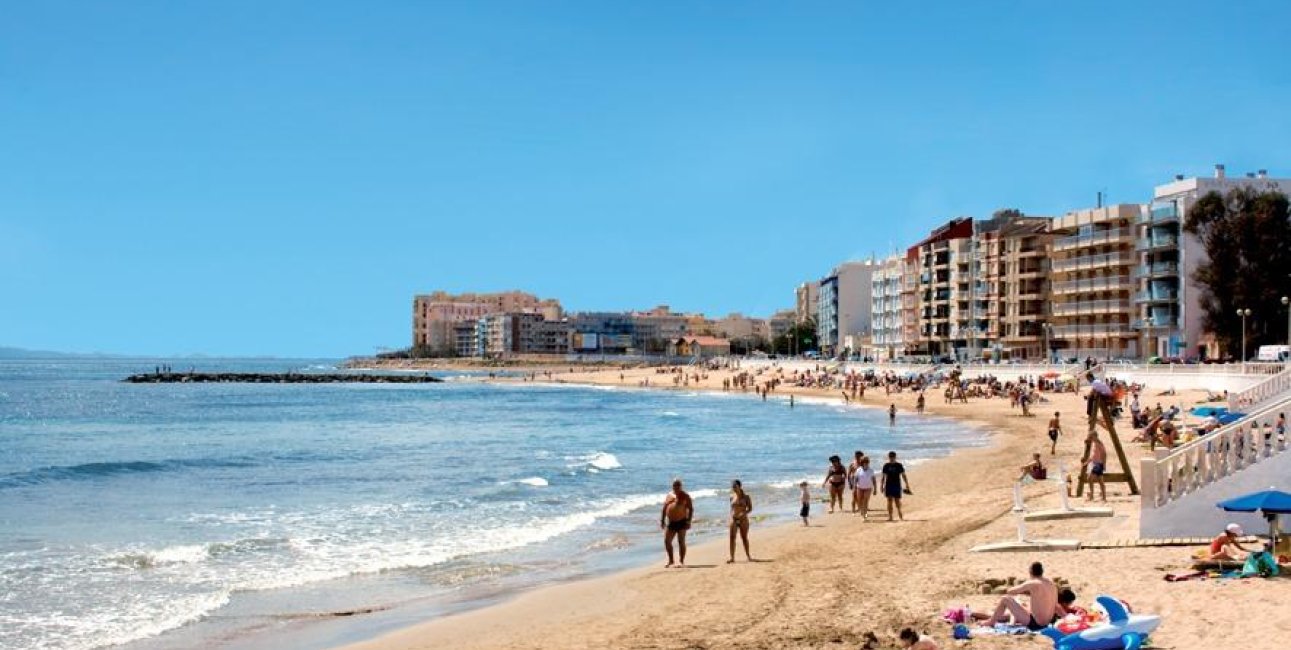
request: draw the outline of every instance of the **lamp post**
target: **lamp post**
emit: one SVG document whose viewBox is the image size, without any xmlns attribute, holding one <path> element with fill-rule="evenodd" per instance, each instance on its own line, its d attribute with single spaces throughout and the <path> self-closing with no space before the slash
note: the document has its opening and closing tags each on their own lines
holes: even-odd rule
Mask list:
<svg viewBox="0 0 1291 650">
<path fill-rule="evenodd" d="M 1237 310 L 1237 314 L 1241 319 L 1241 357 L 1240 361 L 1244 364 L 1247 358 L 1246 351 L 1246 320 L 1253 312 L 1248 308 L 1244 309 L 1240 308 Z"/>
<path fill-rule="evenodd" d="M 1287 341 L 1287 345 L 1291 347 L 1291 297 L 1283 296 L 1281 299 L 1281 303 L 1287 308 L 1288 316 Z"/>
</svg>

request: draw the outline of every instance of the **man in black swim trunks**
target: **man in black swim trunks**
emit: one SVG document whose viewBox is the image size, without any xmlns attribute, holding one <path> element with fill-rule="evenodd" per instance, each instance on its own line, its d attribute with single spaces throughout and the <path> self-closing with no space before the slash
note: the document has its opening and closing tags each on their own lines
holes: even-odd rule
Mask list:
<svg viewBox="0 0 1291 650">
<path fill-rule="evenodd" d="M 1032 631 L 1037 631 L 1051 625 L 1058 616 L 1058 591 L 1056 585 L 1043 575 L 1045 570 L 1040 562 L 1034 562 L 1030 567 L 1030 579 L 1008 590 L 1001 600 L 988 624 L 1008 623 L 1025 626 Z M 1030 611 L 1016 599 L 1020 595 L 1028 595 L 1030 603 Z"/>
<path fill-rule="evenodd" d="M 683 490 L 682 481 L 676 478 L 672 484 L 672 490 L 667 496 L 663 505 L 660 524 L 665 533 L 665 547 L 668 558 L 668 562 L 665 568 L 684 565 L 686 553 L 686 532 L 689 528 L 693 515 L 693 503 L 689 494 Z M 679 556 L 679 562 L 674 562 L 673 537 L 677 537 Z"/>
<path fill-rule="evenodd" d="M 1049 421 L 1048 428 L 1048 436 L 1051 441 L 1051 455 L 1056 455 L 1056 443 L 1061 432 L 1060 417 L 1060 412 L 1054 412 L 1053 418 Z"/>
</svg>

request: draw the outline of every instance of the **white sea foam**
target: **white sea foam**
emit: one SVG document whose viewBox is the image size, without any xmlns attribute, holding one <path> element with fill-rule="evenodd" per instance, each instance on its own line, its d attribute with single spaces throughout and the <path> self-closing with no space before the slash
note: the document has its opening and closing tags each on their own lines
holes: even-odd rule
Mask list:
<svg viewBox="0 0 1291 650">
<path fill-rule="evenodd" d="M 681 415 L 674 411 L 665 411 L 661 413 L 661 416 L 668 417 L 681 417 Z"/>
<path fill-rule="evenodd" d="M 539 477 L 527 477 L 529 478 L 524 478 L 513 481 L 513 483 L 523 484 L 534 487 L 545 487 L 549 486 L 549 482 L 545 478 Z"/>
<path fill-rule="evenodd" d="M 575 461 L 566 466 L 572 468 L 585 467 L 588 472 L 595 473 L 593 470 L 610 470 L 622 468 L 623 466 L 616 456 L 611 453 L 598 451 L 593 453 L 579 456 L 567 457 L 567 460 Z"/>
<path fill-rule="evenodd" d="M 804 481 L 810 484 L 812 483 L 812 479 L 807 477 L 796 479 L 774 481 L 767 483 L 767 487 L 775 489 L 783 489 L 796 488 Z"/>
</svg>

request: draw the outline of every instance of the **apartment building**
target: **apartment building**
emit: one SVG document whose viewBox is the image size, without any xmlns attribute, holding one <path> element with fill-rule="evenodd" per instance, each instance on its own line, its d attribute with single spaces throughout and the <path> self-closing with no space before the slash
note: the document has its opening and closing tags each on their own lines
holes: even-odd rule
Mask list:
<svg viewBox="0 0 1291 650">
<path fill-rule="evenodd" d="M 821 353 L 829 356 L 851 352 L 860 352 L 860 347 L 868 343 L 871 333 L 872 276 L 877 266 L 873 260 L 846 262 L 836 267 L 830 275 L 820 280 L 817 309 L 817 335 Z"/>
<path fill-rule="evenodd" d="M 1054 236 L 1050 261 L 1050 327 L 1046 329 L 1052 350 L 1060 357 L 1131 358 L 1139 356 L 1138 333 L 1133 327 L 1137 312 L 1132 300 L 1138 281 L 1132 270 L 1139 264 L 1139 255 L 1135 252 L 1136 227 L 1146 206 L 1141 204 L 1117 204 L 1070 212 L 1053 220 L 1052 229 Z"/>
<path fill-rule="evenodd" d="M 819 298 L 819 282 L 811 281 L 800 284 L 795 290 L 795 317 L 797 323 L 805 323 L 817 317 Z"/>
<path fill-rule="evenodd" d="M 414 296 L 413 303 L 412 346 L 433 354 L 442 355 L 455 354 L 458 348 L 456 325 L 465 322 L 474 322 L 490 314 L 513 312 L 528 312 L 542 314 L 546 320 L 559 320 L 562 315 L 562 309 L 559 302 L 553 299 L 542 300 L 531 294 L 519 291 L 511 291 L 495 293 L 477 293 L 449 294 L 440 290 L 432 293 Z"/>
<path fill-rule="evenodd" d="M 1152 204 L 1140 216 L 1136 248 L 1143 256 L 1134 300 L 1137 307 L 1137 324 L 1142 335 L 1144 356 L 1172 357 L 1213 356 L 1219 352 L 1206 342 L 1201 304 L 1201 288 L 1192 281 L 1193 273 L 1207 259 L 1203 245 L 1196 237 L 1184 232 L 1182 227 L 1189 210 L 1198 199 L 1211 192 L 1225 194 L 1236 189 L 1250 189 L 1258 192 L 1273 191 L 1291 195 L 1291 180 L 1269 178 L 1265 169 L 1239 177 L 1228 177 L 1224 165 L 1216 165 L 1212 178 L 1176 176 L 1174 181 L 1154 188 Z"/>
<path fill-rule="evenodd" d="M 477 321 L 475 328 L 477 355 L 495 358 L 499 358 L 517 354 L 565 354 L 569 351 L 570 325 L 568 321 L 560 320 L 547 321 L 542 314 L 527 312 L 489 314 Z"/>
<path fill-rule="evenodd" d="M 713 330 L 720 337 L 731 340 L 754 341 L 758 340 L 767 341 L 771 339 L 770 327 L 767 319 L 748 317 L 738 313 L 732 313 L 714 322 Z M 691 334 L 697 334 L 692 329 Z"/>
<path fill-rule="evenodd" d="M 974 276 L 973 257 L 973 219 L 958 217 L 932 231 L 929 236 L 907 250 L 907 259 L 914 259 L 918 275 L 915 294 L 916 332 L 917 338 L 913 340 L 918 352 L 938 357 L 947 356 L 967 356 L 967 350 L 979 348 L 981 335 L 972 326 L 972 306 Z"/>
<path fill-rule="evenodd" d="M 894 255 L 879 262 L 871 281 L 872 303 L 871 307 L 872 337 L 868 356 L 882 360 L 891 360 L 905 355 L 905 325 L 903 313 L 904 305 L 903 301 L 904 281 L 907 275 L 906 268 L 906 258 L 902 255 Z"/>
<path fill-rule="evenodd" d="M 1041 359 L 1046 357 L 1043 327 L 1048 317 L 1048 257 L 1052 239 L 1049 217 L 1002 213 L 990 219 L 974 222 L 973 277 L 969 319 L 969 343 L 980 343 L 980 347 L 969 345 L 966 356 L 994 359 Z"/>
</svg>

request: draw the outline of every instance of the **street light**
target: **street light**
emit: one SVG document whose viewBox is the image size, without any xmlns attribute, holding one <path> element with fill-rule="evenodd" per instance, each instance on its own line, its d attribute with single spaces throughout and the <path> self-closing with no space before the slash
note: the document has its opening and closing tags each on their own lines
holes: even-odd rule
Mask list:
<svg viewBox="0 0 1291 650">
<path fill-rule="evenodd" d="M 1246 352 L 1246 318 L 1251 316 L 1252 312 L 1249 308 L 1245 309 L 1240 308 L 1237 310 L 1237 314 L 1241 319 L 1241 362 L 1245 363 L 1247 357 Z"/>
<path fill-rule="evenodd" d="M 1284 296 L 1280 298 L 1282 304 L 1287 307 L 1288 315 L 1287 345 L 1291 347 L 1291 297 Z"/>
</svg>

